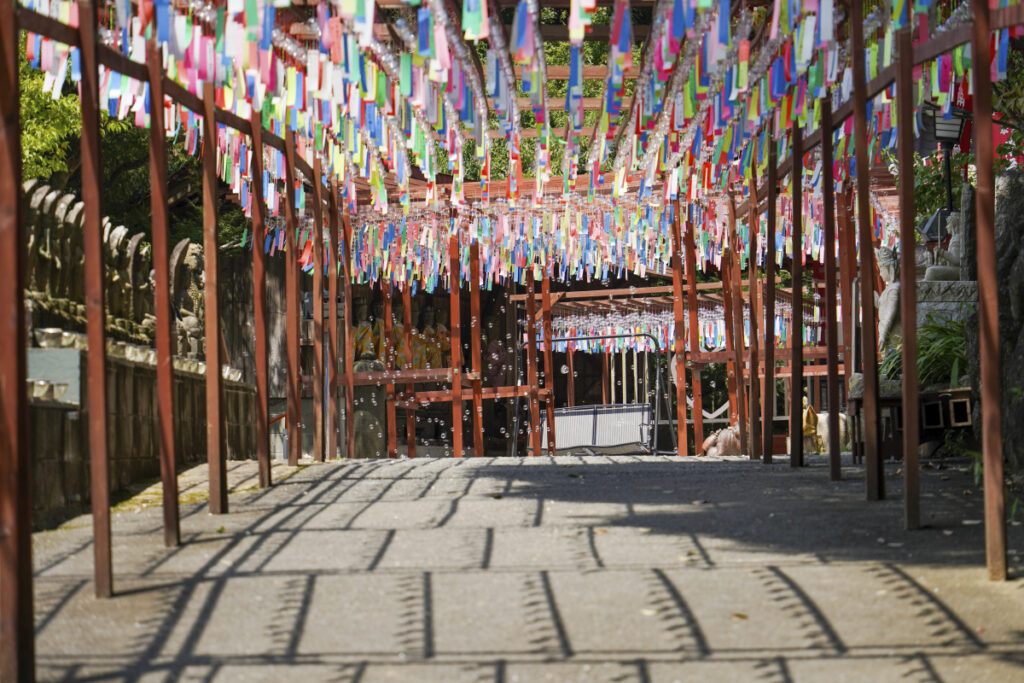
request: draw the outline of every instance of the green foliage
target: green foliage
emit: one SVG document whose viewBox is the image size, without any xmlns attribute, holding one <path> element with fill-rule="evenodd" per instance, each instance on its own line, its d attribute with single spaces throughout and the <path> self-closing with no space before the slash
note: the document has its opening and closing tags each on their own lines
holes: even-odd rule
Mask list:
<svg viewBox="0 0 1024 683">
<path fill-rule="evenodd" d="M 23 167 L 23 179 L 39 178 L 55 188 L 78 194 L 81 190 L 81 117 L 77 86 L 68 79 L 56 99 L 43 91 L 44 74 L 32 68 L 25 57 L 25 47 L 22 43 L 19 66 Z M 119 120 L 101 109 L 100 116 L 102 186 L 104 190 L 102 212 L 116 225 L 125 225 L 131 233 L 150 233 L 149 130 L 137 128 L 132 120 Z M 186 237 L 196 242 L 202 242 L 202 164 L 197 157 L 190 155 L 180 138 L 168 141 L 168 187 L 172 244 Z M 222 193 L 218 203 L 219 242 L 223 244 L 239 240 L 248 222 L 238 204 L 227 199 L 221 184 Z"/>
<path fill-rule="evenodd" d="M 928 314 L 926 321 L 918 330 L 918 380 L 922 386 L 944 384 L 954 387 L 958 385 L 960 376 L 967 368 L 966 334 L 966 318 L 958 321 Z M 887 351 L 879 367 L 881 375 L 895 381 L 902 377 L 902 344 Z"/>
</svg>

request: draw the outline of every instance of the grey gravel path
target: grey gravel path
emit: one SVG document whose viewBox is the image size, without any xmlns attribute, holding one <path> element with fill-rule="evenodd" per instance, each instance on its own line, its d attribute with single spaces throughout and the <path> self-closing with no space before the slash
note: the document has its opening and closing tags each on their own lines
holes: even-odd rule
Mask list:
<svg viewBox="0 0 1024 683">
<path fill-rule="evenodd" d="M 432 459 L 340 462 L 303 468 L 268 491 L 242 491 L 231 496 L 231 514 L 213 517 L 199 504 L 183 506 L 183 547 L 162 548 L 159 507 L 114 514 L 116 598 L 100 602 L 92 597 L 89 518 L 35 536 L 38 674 L 43 680 L 390 681 L 936 681 L 1024 681 L 1024 581 L 991 584 L 985 580 L 980 495 L 969 474 L 952 465 L 922 470 L 924 531 L 904 533 L 897 466 L 888 469 L 889 501 L 866 503 L 859 468 L 844 468 L 845 481 L 832 483 L 821 460 L 802 470 L 734 460 L 611 457 L 518 459 Z M 1010 525 L 1011 547 L 1024 553 L 1024 527 Z M 1020 554 L 1014 554 L 1012 567 L 1021 574 Z"/>
</svg>

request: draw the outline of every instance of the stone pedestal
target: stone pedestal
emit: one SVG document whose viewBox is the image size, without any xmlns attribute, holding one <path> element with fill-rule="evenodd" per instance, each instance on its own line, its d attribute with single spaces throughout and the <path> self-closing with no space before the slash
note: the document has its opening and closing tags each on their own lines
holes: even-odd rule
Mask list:
<svg viewBox="0 0 1024 683">
<path fill-rule="evenodd" d="M 926 323 L 930 314 L 937 318 L 944 318 L 957 321 L 964 320 L 976 311 L 978 299 L 977 282 L 956 280 L 944 281 L 925 281 L 917 281 L 917 324 L 919 328 Z"/>
</svg>

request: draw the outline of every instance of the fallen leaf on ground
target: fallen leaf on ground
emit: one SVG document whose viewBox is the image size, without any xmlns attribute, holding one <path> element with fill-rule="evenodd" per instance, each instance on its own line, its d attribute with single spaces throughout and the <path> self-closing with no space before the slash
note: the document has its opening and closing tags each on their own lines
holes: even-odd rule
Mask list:
<svg viewBox="0 0 1024 683">
<path fill-rule="evenodd" d="M 748 620 L 748 615 L 744 613 L 740 613 L 738 612 L 732 614 L 732 618 L 738 620 Z"/>
</svg>

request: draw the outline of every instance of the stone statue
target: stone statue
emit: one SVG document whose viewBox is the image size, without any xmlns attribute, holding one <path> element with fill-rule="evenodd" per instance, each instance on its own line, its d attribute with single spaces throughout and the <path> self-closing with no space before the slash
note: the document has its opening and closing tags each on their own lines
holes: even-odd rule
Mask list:
<svg viewBox="0 0 1024 683">
<path fill-rule="evenodd" d="M 934 264 L 928 267 L 925 273 L 925 281 L 948 281 L 960 279 L 964 247 L 963 240 L 962 220 L 960 212 L 952 212 L 947 221 L 947 228 L 950 234 L 950 239 L 946 249 L 937 248 L 934 252 Z"/>
<path fill-rule="evenodd" d="M 875 250 L 880 274 L 886 286 L 877 300 L 878 314 L 878 350 L 882 351 L 896 346 L 901 339 L 900 307 L 899 256 L 896 250 L 885 247 L 880 247 Z"/>
<path fill-rule="evenodd" d="M 354 391 L 354 428 L 355 436 L 353 457 L 362 458 L 384 457 L 386 448 L 384 435 L 385 431 L 385 393 L 383 385 L 373 385 L 357 386 Z M 371 350 L 361 355 L 354 365 L 354 372 L 383 372 L 386 368 L 373 354 Z"/>
<path fill-rule="evenodd" d="M 368 318 L 368 307 L 367 302 L 360 298 L 353 301 L 354 313 L 356 324 L 353 334 L 353 338 L 354 354 L 357 359 L 362 359 L 367 353 L 376 358 L 376 351 L 374 340 L 373 330 Z"/>
</svg>

